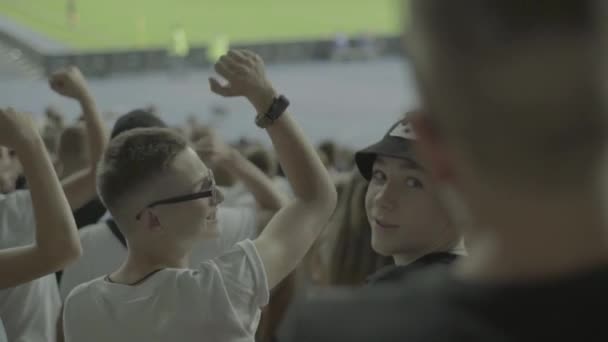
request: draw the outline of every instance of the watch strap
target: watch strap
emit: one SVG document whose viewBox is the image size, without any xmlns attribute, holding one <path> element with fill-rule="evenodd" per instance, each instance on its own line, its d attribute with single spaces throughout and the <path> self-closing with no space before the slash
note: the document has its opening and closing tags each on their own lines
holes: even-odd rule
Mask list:
<svg viewBox="0 0 608 342">
<path fill-rule="evenodd" d="M 289 100 L 282 94 L 274 99 L 269 109 L 266 113 L 257 115 L 255 121 L 256 125 L 262 128 L 265 128 L 273 124 L 286 110 L 290 104 Z"/>
</svg>

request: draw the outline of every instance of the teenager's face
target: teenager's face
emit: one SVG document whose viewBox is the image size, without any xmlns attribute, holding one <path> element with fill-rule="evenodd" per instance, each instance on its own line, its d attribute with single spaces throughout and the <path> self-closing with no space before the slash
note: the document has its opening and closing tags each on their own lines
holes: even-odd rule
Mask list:
<svg viewBox="0 0 608 342">
<path fill-rule="evenodd" d="M 439 247 L 443 247 L 447 229 L 449 229 L 449 221 L 445 212 L 440 206 L 428 175 L 415 163 L 409 160 L 379 156 L 374 163 L 372 177 L 369 184 L 366 197 L 366 210 L 368 219 L 372 228 L 372 246 L 376 252 L 386 256 L 409 253 L 428 253 Z"/>
<path fill-rule="evenodd" d="M 153 212 L 159 218 L 160 228 L 167 237 L 179 241 L 191 241 L 201 238 L 212 238 L 218 236 L 216 216 L 218 205 L 224 199 L 218 189 L 217 197 L 202 198 L 178 203 L 162 205 L 153 208 Z M 214 187 L 213 176 L 210 171 L 200 159 L 194 150 L 189 148 L 177 155 L 164 176 L 156 182 L 156 186 L 160 187 L 164 195 L 154 200 L 159 200 L 171 197 L 186 195 L 204 191 Z"/>
</svg>

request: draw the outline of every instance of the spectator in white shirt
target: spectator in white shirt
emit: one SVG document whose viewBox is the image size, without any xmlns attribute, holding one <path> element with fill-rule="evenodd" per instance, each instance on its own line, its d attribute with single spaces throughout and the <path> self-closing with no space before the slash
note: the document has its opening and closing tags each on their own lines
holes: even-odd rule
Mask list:
<svg viewBox="0 0 608 342">
<path fill-rule="evenodd" d="M 122 266 L 111 274 L 82 285 L 73 290 L 65 302 L 64 327 L 66 341 L 218 341 L 253 341 L 261 309 L 267 302 L 269 290 L 295 268 L 322 230 L 335 208 L 336 194 L 330 178 L 317 155 L 289 113 L 284 113 L 287 103 L 285 97 L 279 97 L 266 77 L 262 61 L 257 55 L 246 51 L 232 51 L 220 59 L 215 70 L 229 82 L 225 86 L 210 78 L 211 90 L 223 96 L 244 96 L 251 102 L 263 121 L 294 191 L 295 199 L 278 212 L 256 240 L 244 240 L 229 252 L 211 261 L 203 262 L 193 269 L 188 268 L 188 259 L 198 239 L 217 237 L 217 206 L 223 198 L 214 186 L 212 174 L 182 137 L 167 129 L 138 129 L 122 134 L 112 140 L 100 167 L 98 186 L 101 197 L 116 220 L 129 245 L 128 255 Z"/>
<path fill-rule="evenodd" d="M 0 266 L 5 273 L 0 276 L 0 315 L 9 341 L 52 341 L 56 335 L 56 325 L 61 305 L 55 275 L 50 273 L 60 270 L 79 256 L 81 250 L 71 211 L 82 206 L 95 196 L 96 163 L 105 147 L 105 133 L 94 102 L 83 77 L 77 69 L 71 68 L 55 74 L 51 79 L 51 87 L 60 94 L 80 101 L 89 134 L 89 147 L 91 151 L 91 166 L 60 182 L 35 126 L 27 117 L 9 110 L 0 112 L 0 144 L 14 149 L 23 167 L 30 191 L 17 191 L 0 197 L 0 248 L 9 249 L 0 254 L 0 262 L 6 262 L 6 266 Z"/>
<path fill-rule="evenodd" d="M 195 247 L 191 256 L 191 265 L 195 266 L 201 262 L 219 256 L 240 241 L 247 239 L 254 239 L 274 214 L 286 202 L 267 177 L 252 166 L 248 161 L 218 138 L 218 136 L 210 140 L 199 141 L 197 148 L 199 155 L 223 168 L 241 181 L 251 193 L 259 208 L 242 206 L 236 207 L 222 207 L 218 209 L 219 225 L 219 234 L 217 238 L 202 241 Z M 61 297 L 66 298 L 70 291 L 78 285 L 107 274 L 118 268 L 127 255 L 127 245 L 124 237 L 113 218 L 83 228 L 80 232 L 80 237 L 84 255 L 64 271 L 60 287 Z M 164 121 L 154 114 L 145 110 L 135 110 L 120 117 L 114 126 L 111 136 L 113 138 L 122 133 L 137 128 L 167 127 Z"/>
</svg>

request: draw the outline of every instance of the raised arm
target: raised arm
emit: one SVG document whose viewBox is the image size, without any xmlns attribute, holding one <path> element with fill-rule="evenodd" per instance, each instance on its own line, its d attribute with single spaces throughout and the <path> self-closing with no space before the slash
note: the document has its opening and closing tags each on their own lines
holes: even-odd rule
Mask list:
<svg viewBox="0 0 608 342">
<path fill-rule="evenodd" d="M 50 80 L 50 84 L 52 89 L 59 94 L 78 101 L 82 109 L 85 123 L 87 128 L 88 146 L 90 153 L 90 165 L 86 168 L 63 180 L 62 185 L 67 198 L 72 210 L 78 209 L 96 197 L 96 174 L 97 164 L 107 144 L 107 137 L 103 121 L 98 112 L 94 98 L 89 90 L 85 79 L 79 70 L 75 67 L 71 67 L 53 74 Z"/>
<path fill-rule="evenodd" d="M 60 270 L 80 256 L 81 252 L 80 242 L 73 216 L 43 142 L 30 118 L 26 115 L 9 110 L 0 110 L 0 145 L 5 145 L 15 150 L 22 164 L 30 189 L 36 227 L 36 234 L 35 243 L 29 246 L 0 250 L 0 289 L 12 287 Z M 21 221 L 13 224 L 27 224 Z M 22 211 L 28 208 L 17 208 Z"/>
<path fill-rule="evenodd" d="M 290 114 L 284 112 L 267 130 L 277 153 L 280 162 L 294 192 L 295 197 L 293 201 L 281 209 L 271 220 L 255 243 L 266 270 L 269 286 L 274 287 L 296 267 L 319 235 L 335 209 L 337 198 L 335 188 L 326 170 L 316 152 Z M 231 51 L 216 64 L 215 70 L 229 82 L 224 86 L 214 79 L 210 79 L 211 90 L 218 94 L 226 97 L 245 96 L 256 110 L 258 114 L 267 112 L 278 94 L 266 76 L 263 62 L 259 56 L 247 51 Z"/>
<path fill-rule="evenodd" d="M 285 197 L 275 187 L 271 179 L 267 176 L 252 163 L 248 160 L 238 151 L 227 144 L 214 132 L 210 131 L 208 135 L 196 143 L 196 150 L 203 159 L 226 170 L 243 183 L 246 188 L 252 193 L 260 209 L 274 213 L 280 209 L 287 201 Z"/>
</svg>

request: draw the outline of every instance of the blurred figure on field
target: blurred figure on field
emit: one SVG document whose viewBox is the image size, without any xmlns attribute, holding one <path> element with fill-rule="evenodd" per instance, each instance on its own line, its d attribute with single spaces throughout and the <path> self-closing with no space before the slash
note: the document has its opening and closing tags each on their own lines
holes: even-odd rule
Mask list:
<svg viewBox="0 0 608 342">
<path fill-rule="evenodd" d="M 230 41 L 227 35 L 223 34 L 217 34 L 212 40 L 208 46 L 207 53 L 207 59 L 210 65 L 212 65 L 219 60 L 220 57 L 228 52 L 230 48 Z"/>
<path fill-rule="evenodd" d="M 79 25 L 80 19 L 79 12 L 78 14 L 77 4 L 76 0 L 66 0 L 66 16 L 68 25 L 70 29 L 74 29 L 75 28 Z"/>
<path fill-rule="evenodd" d="M 333 60 L 342 61 L 349 60 L 351 57 L 351 53 L 350 40 L 347 34 L 343 32 L 339 32 L 335 34 L 333 41 L 333 48 L 331 52 L 331 57 Z"/>
<path fill-rule="evenodd" d="M 183 72 L 187 62 L 187 58 L 190 52 L 190 47 L 188 37 L 186 32 L 182 25 L 176 25 L 173 29 L 171 36 L 171 41 L 168 53 L 169 53 L 169 57 L 170 67 L 173 72 L 178 73 Z"/>
</svg>

